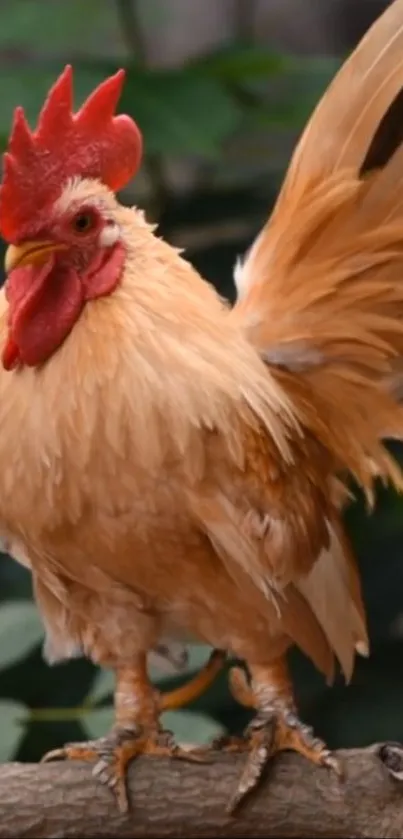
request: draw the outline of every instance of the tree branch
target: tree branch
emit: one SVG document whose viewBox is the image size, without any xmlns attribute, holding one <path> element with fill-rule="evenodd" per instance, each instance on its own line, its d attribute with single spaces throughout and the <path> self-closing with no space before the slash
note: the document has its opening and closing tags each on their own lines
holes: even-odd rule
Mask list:
<svg viewBox="0 0 403 839">
<path fill-rule="evenodd" d="M 403 763 L 403 748 L 387 744 L 366 749 L 339 752 L 347 773 L 343 782 L 325 768 L 315 767 L 296 754 L 283 754 L 274 760 L 268 777 L 233 818 L 225 816 L 225 806 L 242 770 L 243 756 L 218 754 L 213 757 L 211 763 L 205 765 L 148 758 L 139 759 L 131 768 L 129 775 L 132 811 L 129 817 L 120 816 L 109 790 L 93 779 L 89 765 L 68 763 L 32 764 L 3 764 L 0 768 L 0 839 L 51 839 L 77 837 L 96 839 L 103 837 L 193 837 L 312 837 L 316 839 L 343 837 L 402 839 L 403 835 L 403 784 L 391 776 L 391 770 L 401 774 Z"/>
</svg>

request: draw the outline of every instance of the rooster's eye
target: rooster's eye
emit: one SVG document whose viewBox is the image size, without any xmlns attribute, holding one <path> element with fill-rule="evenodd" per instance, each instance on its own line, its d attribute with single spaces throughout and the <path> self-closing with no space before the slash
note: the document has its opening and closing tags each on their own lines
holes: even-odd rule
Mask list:
<svg viewBox="0 0 403 839">
<path fill-rule="evenodd" d="M 83 234 L 87 233 L 91 230 L 96 226 L 96 218 L 94 214 L 90 211 L 81 211 L 73 218 L 72 223 L 75 232 L 79 234 Z"/>
</svg>

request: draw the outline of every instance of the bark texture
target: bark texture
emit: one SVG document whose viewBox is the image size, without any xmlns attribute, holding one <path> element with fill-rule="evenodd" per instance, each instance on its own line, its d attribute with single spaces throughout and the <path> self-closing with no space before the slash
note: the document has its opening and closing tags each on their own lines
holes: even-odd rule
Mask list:
<svg viewBox="0 0 403 839">
<path fill-rule="evenodd" d="M 128 817 L 119 816 L 111 793 L 92 778 L 90 765 L 59 762 L 48 764 L 3 764 L 0 768 L 0 839 L 68 839 L 72 837 L 179 837 L 318 837 L 386 837 L 396 839 L 403 837 L 403 782 L 403 747 L 386 744 L 363 749 L 339 752 L 345 767 L 345 778 L 341 782 L 329 770 L 312 766 L 295 754 L 283 754 L 274 759 L 267 777 L 257 792 L 251 795 L 236 815 L 230 818 L 225 815 L 225 805 L 242 769 L 242 756 L 215 754 L 210 763 L 202 765 L 149 758 L 141 758 L 131 767 L 129 781 L 132 810 Z"/>
</svg>

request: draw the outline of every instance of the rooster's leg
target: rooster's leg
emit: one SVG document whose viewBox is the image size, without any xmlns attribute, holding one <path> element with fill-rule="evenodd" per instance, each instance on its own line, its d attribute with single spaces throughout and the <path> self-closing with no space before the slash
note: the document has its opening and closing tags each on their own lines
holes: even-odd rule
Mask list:
<svg viewBox="0 0 403 839">
<path fill-rule="evenodd" d="M 234 696 L 242 705 L 256 709 L 256 714 L 242 738 L 231 737 L 217 741 L 216 747 L 231 751 L 243 751 L 248 752 L 247 762 L 236 791 L 229 804 L 228 811 L 233 812 L 242 799 L 258 784 L 266 766 L 273 756 L 282 750 L 292 750 L 298 752 L 313 763 L 330 767 L 341 776 L 341 767 L 322 741 L 315 737 L 311 729 L 300 720 L 296 711 L 291 684 L 285 659 L 266 665 L 249 667 L 251 680 L 249 685 L 242 669 L 234 668 L 231 673 L 231 688 Z"/>
<path fill-rule="evenodd" d="M 110 733 L 98 740 L 66 744 L 64 748 L 54 750 L 46 754 L 41 760 L 65 759 L 95 762 L 94 775 L 114 790 L 121 811 L 126 812 L 128 808 L 128 801 L 126 789 L 126 775 L 128 764 L 136 757 L 143 755 L 166 756 L 194 761 L 204 761 L 203 753 L 193 750 L 181 749 L 175 742 L 171 733 L 163 730 L 159 722 L 159 717 L 162 711 L 180 708 L 200 696 L 209 686 L 225 662 L 225 653 L 215 650 L 205 667 L 189 683 L 169 693 L 161 694 L 153 689 L 148 679 L 145 656 L 140 657 L 134 666 L 117 670 L 116 675 L 115 704 L 115 723 Z"/>
</svg>

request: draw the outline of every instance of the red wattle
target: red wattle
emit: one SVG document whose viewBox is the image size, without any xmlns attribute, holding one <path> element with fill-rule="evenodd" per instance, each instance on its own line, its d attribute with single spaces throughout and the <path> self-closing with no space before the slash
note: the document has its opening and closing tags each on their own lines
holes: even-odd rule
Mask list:
<svg viewBox="0 0 403 839">
<path fill-rule="evenodd" d="M 47 361 L 65 340 L 73 328 L 86 302 L 112 293 L 119 282 L 124 265 L 125 250 L 119 242 L 115 247 L 107 250 L 101 249 L 97 252 L 87 269 L 79 274 L 69 262 L 63 262 L 53 254 L 41 266 L 29 265 L 18 268 L 11 272 L 7 280 L 5 292 L 9 305 L 9 337 L 2 356 L 3 367 L 10 370 L 18 364 L 37 366 Z"/>
<path fill-rule="evenodd" d="M 60 265 L 56 268 L 53 255 L 42 267 L 28 266 L 12 271 L 7 281 L 7 297 L 9 304 L 9 321 L 10 337 L 18 349 L 20 362 L 29 366 L 37 366 L 44 362 L 58 349 L 72 329 L 84 305 L 84 296 L 81 282 L 74 268 Z"/>
<path fill-rule="evenodd" d="M 2 356 L 2 362 L 4 369 L 8 371 L 14 369 L 18 364 L 20 360 L 20 354 L 18 346 L 11 335 L 9 334 L 5 345 L 3 349 Z"/>
</svg>

